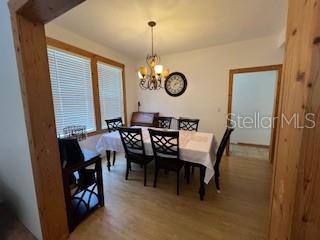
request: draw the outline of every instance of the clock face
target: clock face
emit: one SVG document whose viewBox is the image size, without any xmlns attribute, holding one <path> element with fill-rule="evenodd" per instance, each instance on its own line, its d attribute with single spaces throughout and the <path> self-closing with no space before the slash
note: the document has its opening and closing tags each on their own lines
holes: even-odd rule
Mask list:
<svg viewBox="0 0 320 240">
<path fill-rule="evenodd" d="M 171 73 L 167 78 L 165 82 L 165 89 L 167 93 L 171 96 L 178 96 L 182 95 L 185 91 L 187 86 L 187 82 L 186 78 L 183 74 L 178 72 L 173 72 L 175 73 Z"/>
</svg>

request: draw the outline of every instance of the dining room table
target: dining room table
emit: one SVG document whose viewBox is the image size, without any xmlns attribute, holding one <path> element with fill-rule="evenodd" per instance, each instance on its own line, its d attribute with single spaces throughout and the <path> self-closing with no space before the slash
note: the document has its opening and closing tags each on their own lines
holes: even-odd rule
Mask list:
<svg viewBox="0 0 320 240">
<path fill-rule="evenodd" d="M 189 131 L 179 130 L 180 154 L 180 159 L 193 166 L 198 166 L 200 169 L 200 184 L 199 191 L 200 199 L 203 200 L 205 193 L 205 185 L 208 184 L 214 175 L 214 166 L 216 157 L 216 153 L 217 143 L 215 135 L 212 133 Z M 107 166 L 109 172 L 111 169 L 110 157 L 111 151 L 124 152 L 124 150 L 119 132 L 120 131 L 113 131 L 115 132 L 106 133 L 100 136 L 97 142 L 96 146 L 96 150 L 102 154 L 106 151 L 107 162 Z M 147 127 L 133 126 L 136 128 L 138 127 L 142 129 L 142 135 L 146 153 L 148 155 L 153 155 L 151 140 L 148 129 L 150 128 L 165 131 L 179 131 L 172 129 L 164 129 L 151 127 Z"/>
</svg>

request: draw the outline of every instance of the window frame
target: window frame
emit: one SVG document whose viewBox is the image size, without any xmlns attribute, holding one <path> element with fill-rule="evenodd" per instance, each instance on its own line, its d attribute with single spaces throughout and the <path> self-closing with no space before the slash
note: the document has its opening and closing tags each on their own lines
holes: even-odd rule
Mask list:
<svg viewBox="0 0 320 240">
<path fill-rule="evenodd" d="M 125 69 L 125 65 L 121 63 L 91 52 L 74 46 L 53 38 L 47 37 L 46 40 L 48 46 L 82 56 L 90 59 L 91 65 L 92 84 L 93 96 L 93 101 L 96 127 L 96 131 L 88 133 L 88 136 L 92 136 L 107 132 L 107 129 L 102 129 L 101 116 L 100 100 L 99 91 L 98 68 L 97 63 L 100 62 L 116 67 L 120 68 L 122 71 L 122 88 L 123 102 L 124 120 L 124 124 L 127 124 L 127 107 L 126 94 Z"/>
</svg>

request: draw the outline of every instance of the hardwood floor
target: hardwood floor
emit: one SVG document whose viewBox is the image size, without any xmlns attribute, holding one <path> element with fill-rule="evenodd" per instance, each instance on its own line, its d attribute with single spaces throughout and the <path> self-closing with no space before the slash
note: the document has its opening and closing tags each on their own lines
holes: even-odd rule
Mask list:
<svg viewBox="0 0 320 240">
<path fill-rule="evenodd" d="M 231 155 L 244 157 L 251 158 L 255 158 L 265 160 L 269 160 L 269 154 L 270 148 L 252 146 L 246 145 L 230 144 L 230 151 Z"/>
<path fill-rule="evenodd" d="M 217 194 L 212 180 L 206 187 L 205 201 L 200 201 L 198 196 L 199 178 L 199 169 L 196 169 L 189 186 L 181 173 L 181 186 L 180 197 L 175 194 L 176 182 L 176 176 L 172 172 L 167 175 L 163 172 L 159 172 L 158 185 L 157 189 L 152 187 L 153 179 L 153 164 L 148 168 L 148 186 L 143 187 L 143 169 L 133 164 L 133 170 L 129 175 L 129 180 L 125 182 L 125 160 L 120 153 L 115 165 L 108 173 L 105 162 L 103 169 L 105 199 L 106 207 L 98 210 L 81 224 L 71 235 L 70 239 L 118 239 L 161 240 L 165 239 L 232 240 L 255 240 L 266 239 L 268 219 L 268 213 L 272 166 L 267 161 L 238 157 L 224 157 L 221 164 L 221 188 L 222 192 Z"/>
</svg>

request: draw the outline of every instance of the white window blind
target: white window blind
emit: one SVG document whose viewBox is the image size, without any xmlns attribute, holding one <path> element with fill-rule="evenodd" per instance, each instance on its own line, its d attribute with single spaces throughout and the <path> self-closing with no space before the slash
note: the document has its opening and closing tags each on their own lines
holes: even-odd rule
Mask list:
<svg viewBox="0 0 320 240">
<path fill-rule="evenodd" d="M 98 61 L 97 65 L 98 73 L 99 91 L 100 103 L 101 117 L 101 121 L 102 129 L 106 129 L 107 127 L 105 120 L 120 117 L 124 120 L 123 96 L 122 75 L 122 69 L 112 66 L 106 64 Z"/>
<path fill-rule="evenodd" d="M 63 135 L 63 128 L 72 125 L 85 125 L 89 133 L 96 130 L 93 97 L 91 69 L 91 61 L 90 59 L 57 49 L 48 47 L 48 53 L 51 82 L 54 105 L 57 134 Z"/>
</svg>

